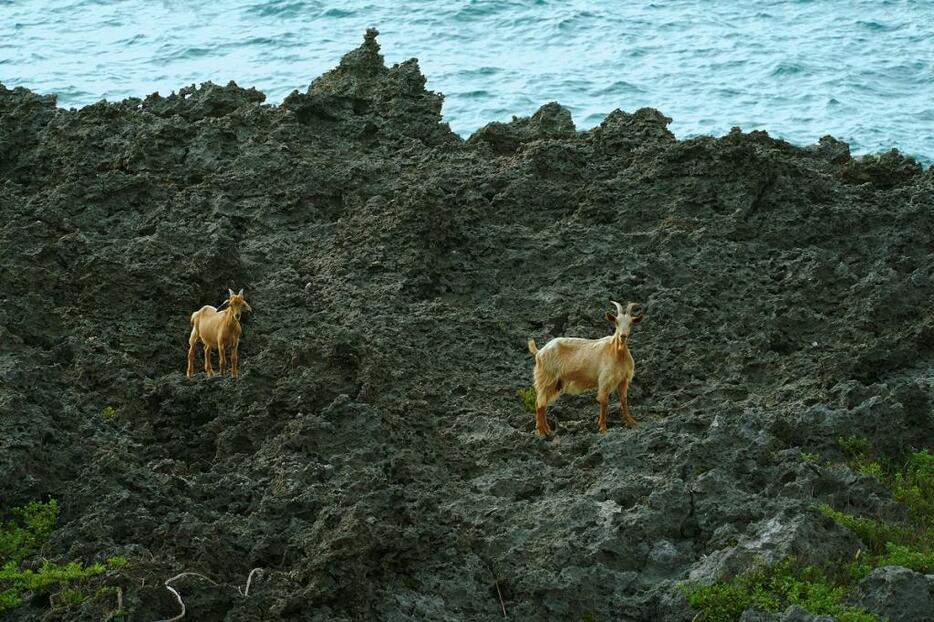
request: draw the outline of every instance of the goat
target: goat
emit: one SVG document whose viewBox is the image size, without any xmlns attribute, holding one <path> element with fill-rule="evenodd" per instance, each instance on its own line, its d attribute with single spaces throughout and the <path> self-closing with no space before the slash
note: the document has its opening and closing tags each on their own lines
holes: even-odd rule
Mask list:
<svg viewBox="0 0 934 622">
<path fill-rule="evenodd" d="M 609 301 L 616 307 L 617 316 L 606 313 L 605 318 L 616 326 L 614 333 L 600 339 L 554 338 L 539 350 L 534 340 L 530 337 L 527 348 L 535 356 L 534 383 L 536 394 L 536 429 L 539 434 L 545 435 L 551 432 L 546 416 L 546 407 L 564 392 L 575 394 L 596 388 L 600 410 L 598 425 L 600 432 L 607 432 L 606 420 L 609 395 L 614 389 L 618 392 L 623 423 L 628 427 L 635 427 L 637 423 L 630 415 L 627 397 L 627 392 L 635 370 L 634 361 L 628 347 L 628 340 L 632 325 L 642 321 L 643 315 L 634 315 L 637 303 L 629 303 L 624 311 L 619 302 Z"/>
<path fill-rule="evenodd" d="M 208 376 L 212 376 L 211 355 L 211 347 L 217 347 L 219 356 L 219 373 L 223 377 L 225 368 L 225 351 L 228 346 L 231 350 L 231 377 L 238 377 L 238 345 L 241 334 L 240 317 L 243 309 L 252 312 L 250 305 L 245 301 L 242 288 L 237 295 L 229 288 L 229 297 L 225 302 L 228 306 L 222 311 L 208 304 L 192 314 L 190 320 L 192 325 L 187 362 L 187 377 L 191 377 L 194 371 L 195 345 L 200 338 L 204 345 L 204 367 Z"/>
</svg>

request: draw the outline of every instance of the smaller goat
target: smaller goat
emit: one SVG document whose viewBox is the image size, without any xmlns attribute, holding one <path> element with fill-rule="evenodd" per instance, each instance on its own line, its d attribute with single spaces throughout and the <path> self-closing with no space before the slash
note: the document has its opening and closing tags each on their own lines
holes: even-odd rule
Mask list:
<svg viewBox="0 0 934 622">
<path fill-rule="evenodd" d="M 228 307 L 222 311 L 208 304 L 191 315 L 192 330 L 189 339 L 189 348 L 187 362 L 187 376 L 191 377 L 194 370 L 195 346 L 199 339 L 204 343 L 204 367 L 208 376 L 214 375 L 211 363 L 211 348 L 217 347 L 219 355 L 219 373 L 223 377 L 225 368 L 225 352 L 228 346 L 231 350 L 231 377 L 238 377 L 238 345 L 241 334 L 240 317 L 243 309 L 253 312 L 251 306 L 245 301 L 242 289 L 236 294 L 229 288 L 229 298 L 225 301 Z"/>
<path fill-rule="evenodd" d="M 627 391 L 635 372 L 634 361 L 628 347 L 628 340 L 632 325 L 641 321 L 643 316 L 633 314 L 638 304 L 629 302 L 625 311 L 618 302 L 610 301 L 617 308 L 617 316 L 606 313 L 606 319 L 615 325 L 615 333 L 600 339 L 554 338 L 539 350 L 533 338 L 528 340 L 529 351 L 535 356 L 534 383 L 536 394 L 536 428 L 539 434 L 547 434 L 551 432 L 546 416 L 546 406 L 565 392 L 575 394 L 596 388 L 600 411 L 598 425 L 600 432 L 607 432 L 606 420 L 609 396 L 614 389 L 618 392 L 623 423 L 628 427 L 637 426 L 636 422 L 630 415 L 627 398 Z"/>
</svg>

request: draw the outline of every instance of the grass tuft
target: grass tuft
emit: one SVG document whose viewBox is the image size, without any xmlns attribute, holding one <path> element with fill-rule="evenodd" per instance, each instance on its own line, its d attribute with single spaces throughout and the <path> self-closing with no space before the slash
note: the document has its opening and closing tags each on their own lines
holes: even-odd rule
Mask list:
<svg viewBox="0 0 934 622">
<path fill-rule="evenodd" d="M 534 386 L 520 389 L 517 392 L 518 397 L 520 398 L 525 409 L 529 412 L 533 414 L 535 413 L 535 408 L 537 396 Z"/>
<path fill-rule="evenodd" d="M 740 619 L 745 610 L 755 608 L 771 612 L 782 611 L 791 605 L 797 605 L 816 615 L 832 615 L 842 622 L 875 622 L 877 618 L 862 608 L 850 606 L 843 603 L 848 587 L 833 580 L 821 569 L 811 566 L 801 566 L 793 559 L 788 559 L 770 566 L 759 565 L 729 581 L 721 581 L 708 586 L 684 588 L 690 605 L 703 611 L 702 620 L 709 622 L 734 622 Z"/>
</svg>

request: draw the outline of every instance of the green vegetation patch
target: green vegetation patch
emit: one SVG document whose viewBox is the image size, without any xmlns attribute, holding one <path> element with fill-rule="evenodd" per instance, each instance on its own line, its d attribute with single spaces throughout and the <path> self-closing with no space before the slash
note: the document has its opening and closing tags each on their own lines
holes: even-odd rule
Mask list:
<svg viewBox="0 0 934 622">
<path fill-rule="evenodd" d="M 47 503 L 33 502 L 21 508 L 15 508 L 12 512 L 14 516 L 19 517 L 19 521 L 0 522 L 0 564 L 6 564 L 10 562 L 17 564 L 24 558 L 36 553 L 41 545 L 45 543 L 54 529 L 59 513 L 57 502 L 53 499 Z"/>
<path fill-rule="evenodd" d="M 876 622 L 876 617 L 861 608 L 844 605 L 842 601 L 848 591 L 849 586 L 837 582 L 821 569 L 810 566 L 799 566 L 793 558 L 768 566 L 758 566 L 728 582 L 718 582 L 708 586 L 700 586 L 686 589 L 687 598 L 692 607 L 703 610 L 703 620 L 710 622 L 733 622 L 740 619 L 743 612 L 752 607 L 772 612 L 782 611 L 791 605 L 797 605 L 816 615 L 832 615 L 842 622 Z"/>
<path fill-rule="evenodd" d="M 853 436 L 838 439 L 838 444 L 847 456 L 850 466 L 859 472 L 876 478 L 890 490 L 894 498 L 906 508 L 908 519 L 900 521 L 848 514 L 826 505 L 820 507 L 821 512 L 854 532 L 867 547 L 866 553 L 849 565 L 849 571 L 855 580 L 863 578 L 875 568 L 890 565 L 903 566 L 922 573 L 934 572 L 934 455 L 927 449 L 913 453 L 900 460 L 882 459 L 873 454 L 867 440 Z"/>
<path fill-rule="evenodd" d="M 690 604 L 704 613 L 700 619 L 712 622 L 731 622 L 739 620 L 744 611 L 752 607 L 775 612 L 796 604 L 816 615 L 832 615 L 842 622 L 870 622 L 878 619 L 863 609 L 843 605 L 843 599 L 854 591 L 858 583 L 876 568 L 887 566 L 902 566 L 924 574 L 934 572 L 934 456 L 927 450 L 915 452 L 902 459 L 882 459 L 873 454 L 869 440 L 852 435 L 837 441 L 851 469 L 878 479 L 906 509 L 907 519 L 899 521 L 849 514 L 825 505 L 818 508 L 822 513 L 855 533 L 867 547 L 858 551 L 855 559 L 821 567 L 801 566 L 791 558 L 768 567 L 759 566 L 728 581 L 721 581 L 709 586 L 683 587 Z M 813 454 L 801 454 L 804 461 L 817 461 Z"/>
<path fill-rule="evenodd" d="M 55 527 L 59 513 L 57 502 L 53 499 L 46 503 L 34 502 L 11 512 L 16 519 L 0 523 L 0 614 L 23 604 L 29 598 L 38 594 L 49 594 L 53 609 L 65 609 L 75 607 L 95 596 L 112 593 L 117 588 L 92 585 L 89 579 L 127 565 L 125 557 L 112 557 L 104 564 L 94 564 L 86 566 L 76 560 L 65 564 L 57 564 L 46 560 L 36 569 L 39 550 L 48 539 Z M 26 561 L 34 562 L 27 566 Z"/>
<path fill-rule="evenodd" d="M 537 395 L 534 387 L 529 387 L 520 389 L 516 392 L 522 402 L 525 409 L 529 412 L 534 414 L 536 409 L 536 403 Z"/>
</svg>

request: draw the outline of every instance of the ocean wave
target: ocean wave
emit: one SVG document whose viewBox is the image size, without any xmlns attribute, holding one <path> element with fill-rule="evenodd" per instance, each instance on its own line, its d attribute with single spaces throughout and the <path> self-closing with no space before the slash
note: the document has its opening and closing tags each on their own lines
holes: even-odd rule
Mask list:
<svg viewBox="0 0 934 622">
<path fill-rule="evenodd" d="M 388 64 L 418 56 L 431 88 L 446 94 L 444 114 L 454 130 L 466 136 L 487 122 L 531 113 L 546 101 L 557 100 L 575 111 L 575 123 L 592 127 L 609 109 L 654 106 L 675 120 L 676 134 L 718 133 L 749 122 L 804 142 L 828 133 L 840 135 L 860 126 L 860 149 L 897 147 L 934 158 L 934 132 L 925 131 L 934 85 L 934 2 L 899 2 L 884 6 L 874 0 L 852 0 L 843 19 L 835 3 L 789 1 L 779 10 L 717 0 L 595 5 L 584 0 L 491 1 L 473 0 L 455 5 L 437 0 L 402 5 L 384 0 L 347 0 L 339 5 L 313 0 L 217 0 L 212 3 L 129 0 L 116 4 L 69 0 L 43 10 L 39 3 L 4 2 L 0 29 L 0 81 L 62 95 L 60 101 L 73 105 L 150 93 L 155 88 L 172 90 L 193 82 L 235 80 L 266 92 L 272 104 L 294 89 L 303 90 L 314 77 L 336 65 L 343 54 L 357 46 L 366 27 L 380 26 L 382 51 Z M 905 112 L 892 115 L 893 100 Z M 108 71 L 120 79 L 108 83 Z"/>
<path fill-rule="evenodd" d="M 319 7 L 300 0 L 272 0 L 267 2 L 263 2 L 246 8 L 244 13 L 258 17 L 274 17 L 281 18 L 298 16 Z"/>
</svg>

